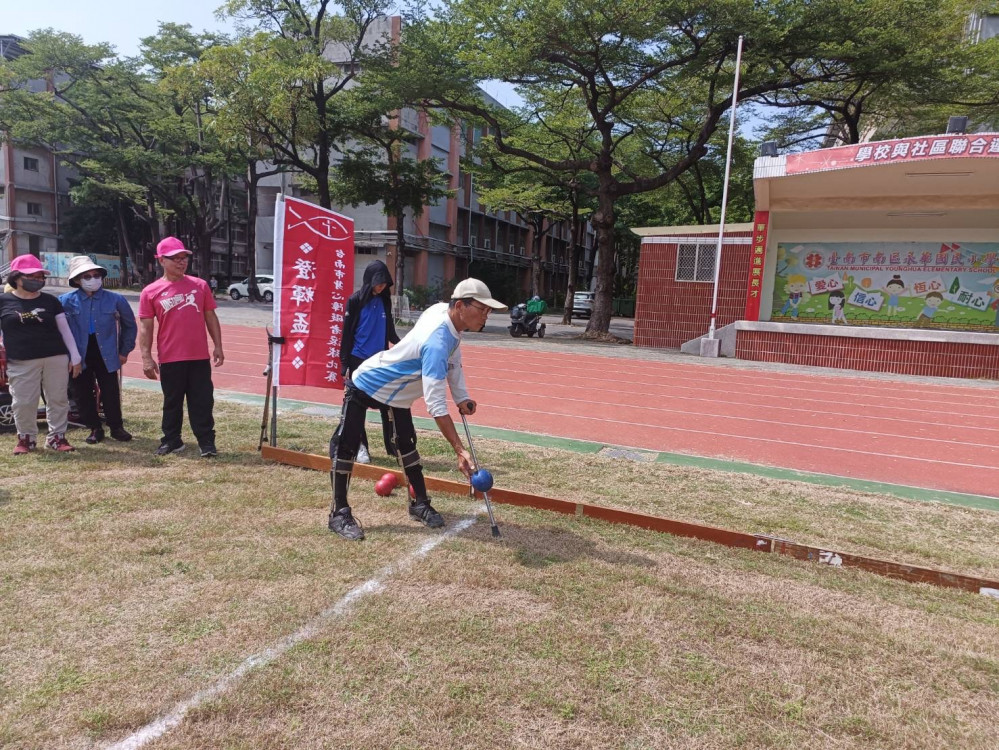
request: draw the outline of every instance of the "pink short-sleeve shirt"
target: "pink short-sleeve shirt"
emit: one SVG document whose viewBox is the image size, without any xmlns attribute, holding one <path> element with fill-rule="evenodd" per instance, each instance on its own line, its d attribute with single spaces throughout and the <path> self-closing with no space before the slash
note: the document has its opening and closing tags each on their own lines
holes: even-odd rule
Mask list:
<svg viewBox="0 0 999 750">
<path fill-rule="evenodd" d="M 205 319 L 205 312 L 218 308 L 207 282 L 199 278 L 185 275 L 182 279 L 172 282 L 163 277 L 145 287 L 141 292 L 139 306 L 139 319 L 155 318 L 157 322 L 157 350 L 159 363 L 166 363 L 193 360 L 210 359 Z"/>
</svg>

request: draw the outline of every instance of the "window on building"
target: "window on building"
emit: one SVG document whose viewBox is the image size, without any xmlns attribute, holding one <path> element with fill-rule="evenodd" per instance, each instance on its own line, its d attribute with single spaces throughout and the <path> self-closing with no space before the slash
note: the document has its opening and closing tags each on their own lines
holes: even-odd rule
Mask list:
<svg viewBox="0 0 999 750">
<path fill-rule="evenodd" d="M 30 171 L 39 172 L 39 159 L 27 156 L 23 158 L 23 166 L 26 171 Z"/>
<path fill-rule="evenodd" d="M 716 249 L 716 243 L 680 243 L 677 249 L 677 262 L 675 280 L 680 281 L 712 282 L 714 278 L 714 265 Z"/>
<path fill-rule="evenodd" d="M 30 216 L 42 216 L 42 208 L 41 203 L 27 202 L 27 214 Z"/>
<path fill-rule="evenodd" d="M 40 257 L 41 247 L 41 237 L 34 235 L 28 235 L 28 243 L 29 253 L 36 257 Z"/>
</svg>

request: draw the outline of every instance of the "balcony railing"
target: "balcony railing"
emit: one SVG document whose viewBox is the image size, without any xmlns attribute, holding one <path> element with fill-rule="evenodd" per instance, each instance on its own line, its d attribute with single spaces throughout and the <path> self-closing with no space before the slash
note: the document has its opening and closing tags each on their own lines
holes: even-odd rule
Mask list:
<svg viewBox="0 0 999 750">
<path fill-rule="evenodd" d="M 406 233 L 405 238 L 407 248 L 425 250 L 429 252 L 457 257 L 472 261 L 490 261 L 512 266 L 529 267 L 531 257 L 477 246 L 459 245 L 431 237 L 413 235 Z M 396 243 L 396 233 L 392 231 L 356 231 L 355 236 L 355 244 L 370 247 Z"/>
</svg>

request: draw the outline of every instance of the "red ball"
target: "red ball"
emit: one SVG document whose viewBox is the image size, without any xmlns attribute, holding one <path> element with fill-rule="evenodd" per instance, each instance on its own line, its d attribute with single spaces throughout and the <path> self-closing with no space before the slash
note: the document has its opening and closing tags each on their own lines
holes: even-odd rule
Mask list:
<svg viewBox="0 0 999 750">
<path fill-rule="evenodd" d="M 384 477 L 375 483 L 375 491 L 379 496 L 386 497 L 391 495 L 394 486 L 385 481 Z"/>
<path fill-rule="evenodd" d="M 398 476 L 392 472 L 388 472 L 383 475 L 379 481 L 384 482 L 391 488 L 395 488 L 399 483 Z"/>
</svg>

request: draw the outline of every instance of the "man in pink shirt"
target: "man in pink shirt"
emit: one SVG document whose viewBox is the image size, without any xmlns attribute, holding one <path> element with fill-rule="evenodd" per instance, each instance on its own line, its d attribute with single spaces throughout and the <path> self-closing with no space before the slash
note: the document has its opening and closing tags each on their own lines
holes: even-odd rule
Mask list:
<svg viewBox="0 0 999 750">
<path fill-rule="evenodd" d="M 208 284 L 202 279 L 185 274 L 191 254 L 177 237 L 167 237 L 158 244 L 156 257 L 164 272 L 164 276 L 142 289 L 139 306 L 141 355 L 144 375 L 152 380 L 159 377 L 164 398 L 162 424 L 163 437 L 155 455 L 165 455 L 183 450 L 185 446 L 181 438 L 184 401 L 186 397 L 190 426 L 198 441 L 201 457 L 216 457 L 213 410 L 214 395 L 207 339 L 204 332 L 205 327 L 215 346 L 210 358 L 218 368 L 224 361 L 220 326 L 215 310 L 217 306 Z M 157 326 L 156 342 L 159 364 L 153 359 L 152 348 L 154 320 Z"/>
</svg>

